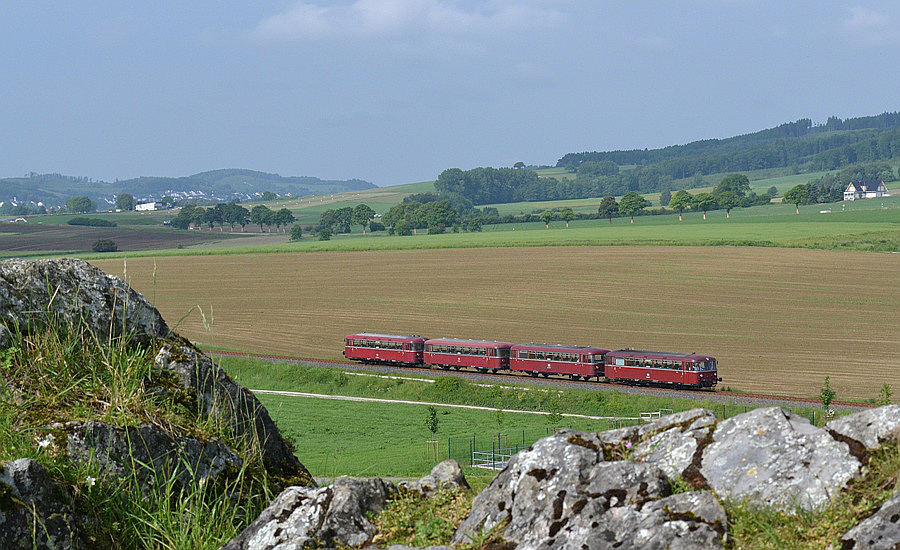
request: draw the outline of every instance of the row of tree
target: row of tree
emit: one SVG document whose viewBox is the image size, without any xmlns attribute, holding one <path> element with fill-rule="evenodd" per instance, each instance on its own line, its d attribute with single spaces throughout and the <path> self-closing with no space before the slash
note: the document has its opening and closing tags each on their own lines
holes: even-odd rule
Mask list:
<svg viewBox="0 0 900 550">
<path fill-rule="evenodd" d="M 466 203 L 470 205 L 532 201 L 548 201 L 622 195 L 630 191 L 649 193 L 670 189 L 673 185 L 673 178 L 655 167 L 642 167 L 621 171 L 616 164 L 610 161 L 587 162 L 577 168 L 575 178 L 561 179 L 550 177 L 539 177 L 533 170 L 506 168 L 477 168 L 465 171 L 453 168 L 442 171 L 435 183 L 435 188 L 442 199 L 450 200 L 458 211 L 457 203 Z M 701 176 L 691 181 L 692 186 L 703 186 L 707 184 Z"/>
<path fill-rule="evenodd" d="M 183 206 L 177 216 L 170 222 L 171 226 L 180 229 L 186 229 L 208 225 L 211 231 L 217 224 L 222 231 L 227 223 L 233 232 L 238 224 L 243 232 L 246 226 L 250 224 L 258 225 L 261 232 L 267 227 L 283 231 L 296 220 L 293 214 L 287 207 L 274 211 L 263 205 L 258 205 L 249 210 L 234 201 L 227 203 L 221 203 L 209 208 L 205 208 L 189 205 Z"/>
</svg>

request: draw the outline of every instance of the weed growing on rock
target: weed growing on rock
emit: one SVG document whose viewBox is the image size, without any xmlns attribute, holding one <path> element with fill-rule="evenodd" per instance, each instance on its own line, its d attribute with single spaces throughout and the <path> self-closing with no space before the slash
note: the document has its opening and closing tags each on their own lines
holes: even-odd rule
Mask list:
<svg viewBox="0 0 900 550">
<path fill-rule="evenodd" d="M 898 486 L 898 473 L 900 469 L 900 446 L 894 444 L 870 454 L 868 465 L 864 467 L 862 477 L 854 482 L 827 507 L 812 512 L 797 508 L 794 514 L 786 514 L 769 508 L 753 505 L 747 502 L 725 502 L 729 521 L 729 532 L 736 548 L 804 548 L 815 549 L 830 547 L 841 548 L 840 537 L 859 522 L 869 516 L 891 497 Z"/>
<path fill-rule="evenodd" d="M 469 512 L 473 495 L 466 491 L 448 488 L 440 491 L 428 499 L 417 492 L 403 490 L 390 500 L 384 510 L 372 519 L 378 530 L 378 534 L 373 542 L 378 545 L 387 546 L 394 544 L 401 544 L 420 547 L 449 544 L 456 529 Z"/>
</svg>

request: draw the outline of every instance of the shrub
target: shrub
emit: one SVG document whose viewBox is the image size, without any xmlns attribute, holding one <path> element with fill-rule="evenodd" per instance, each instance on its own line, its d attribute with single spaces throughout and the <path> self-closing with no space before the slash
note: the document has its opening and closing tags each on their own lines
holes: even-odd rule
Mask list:
<svg viewBox="0 0 900 550">
<path fill-rule="evenodd" d="M 302 227 L 298 224 L 291 225 L 290 238 L 291 241 L 298 241 L 302 239 L 303 231 Z"/>
<path fill-rule="evenodd" d="M 117 245 L 114 241 L 107 239 L 100 239 L 93 243 L 92 248 L 93 252 L 116 252 L 118 249 Z"/>
<path fill-rule="evenodd" d="M 70 225 L 90 226 L 97 227 L 116 227 L 117 224 L 108 220 L 88 217 L 72 217 L 67 223 Z"/>
</svg>

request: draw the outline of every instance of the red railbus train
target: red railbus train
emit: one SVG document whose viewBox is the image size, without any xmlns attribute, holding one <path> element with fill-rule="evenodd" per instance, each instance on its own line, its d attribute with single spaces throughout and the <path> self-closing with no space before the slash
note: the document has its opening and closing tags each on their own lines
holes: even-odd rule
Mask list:
<svg viewBox="0 0 900 550">
<path fill-rule="evenodd" d="M 438 367 L 445 370 L 471 368 L 481 372 L 519 372 L 533 376 L 564 376 L 574 380 L 604 380 L 615 383 L 696 388 L 714 388 L 719 381 L 716 358 L 707 355 L 660 352 L 628 349 L 613 351 L 598 347 L 570 346 L 555 344 L 514 344 L 506 342 L 449 338 L 431 339 L 415 336 L 358 333 L 345 337 L 345 358 L 368 363 L 387 363 Z"/>
<path fill-rule="evenodd" d="M 514 344 L 504 342 L 448 338 L 446 339 L 430 339 L 425 341 L 424 364 L 437 366 L 446 369 L 453 368 L 457 370 L 463 367 L 470 367 L 482 372 L 493 371 L 510 368 L 510 349 Z"/>
<path fill-rule="evenodd" d="M 604 373 L 604 356 L 610 351 L 603 348 L 541 344 L 518 344 L 511 347 L 510 369 L 517 371 L 521 371 L 534 376 L 565 375 L 575 380 L 580 378 L 586 380 L 596 377 L 602 377 Z"/>
<path fill-rule="evenodd" d="M 634 350 L 627 349 L 607 353 L 604 373 L 607 380 L 629 383 L 648 383 L 697 387 L 714 387 L 719 380 L 717 374 L 717 363 L 714 357 L 698 354 L 684 354 Z"/>
<path fill-rule="evenodd" d="M 346 358 L 363 362 L 380 363 L 393 363 L 413 365 L 423 364 L 423 357 L 425 338 L 414 336 L 393 335 L 370 333 L 360 333 L 345 337 L 345 348 L 343 353 Z"/>
</svg>

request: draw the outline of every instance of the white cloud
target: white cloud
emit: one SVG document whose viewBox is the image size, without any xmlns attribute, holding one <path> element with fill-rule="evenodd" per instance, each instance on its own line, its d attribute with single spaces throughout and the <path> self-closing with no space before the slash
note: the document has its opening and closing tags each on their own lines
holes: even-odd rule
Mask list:
<svg viewBox="0 0 900 550">
<path fill-rule="evenodd" d="M 462 34 L 472 32 L 493 32 L 547 25 L 562 21 L 563 15 L 558 11 L 511 0 L 506 2 L 490 2 L 479 8 L 464 10 L 451 0 L 355 0 L 352 4 L 340 6 L 322 6 L 301 0 L 282 12 L 262 20 L 253 31 L 260 38 L 276 40 L 379 36 L 424 32 L 434 35 Z"/>
<path fill-rule="evenodd" d="M 857 6 L 850 8 L 850 18 L 844 21 L 844 27 L 848 30 L 855 32 L 866 32 L 882 30 L 888 26 L 890 22 L 890 17 L 870 8 Z"/>
</svg>

